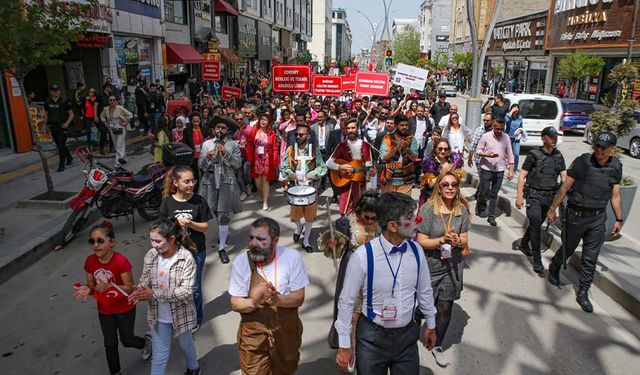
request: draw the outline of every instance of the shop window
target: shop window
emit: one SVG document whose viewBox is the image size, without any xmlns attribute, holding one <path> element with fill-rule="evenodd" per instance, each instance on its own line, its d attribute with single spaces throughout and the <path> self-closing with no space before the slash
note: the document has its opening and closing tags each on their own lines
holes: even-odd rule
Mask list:
<svg viewBox="0 0 640 375">
<path fill-rule="evenodd" d="M 215 31 L 218 33 L 224 34 L 228 34 L 228 26 L 227 17 L 223 15 L 216 15 L 215 18 Z"/>
<path fill-rule="evenodd" d="M 165 19 L 166 21 L 178 24 L 187 24 L 187 10 L 186 8 L 187 2 L 183 0 L 165 0 Z"/>
</svg>

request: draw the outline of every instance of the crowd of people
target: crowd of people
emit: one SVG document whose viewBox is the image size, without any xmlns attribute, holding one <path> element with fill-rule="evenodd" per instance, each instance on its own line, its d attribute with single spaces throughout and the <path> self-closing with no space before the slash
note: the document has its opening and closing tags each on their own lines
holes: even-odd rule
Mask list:
<svg viewBox="0 0 640 375">
<path fill-rule="evenodd" d="M 414 374 L 419 373 L 418 340 L 432 353 L 439 367 L 450 364 L 443 348 L 455 301 L 462 296 L 465 257 L 472 253 L 468 234 L 474 214 L 496 227 L 497 199 L 503 179 L 513 180 L 518 170 L 519 141 L 527 136 L 517 106 L 507 107 L 499 94 L 494 105 L 486 107 L 481 124 L 467 124 L 444 94 L 419 102 L 395 88 L 389 97 L 313 97 L 309 93 L 273 95 L 258 91 L 237 100 L 222 101 L 197 93 L 207 99 L 192 113 L 168 118 L 163 98 L 155 102 L 153 85 L 145 103 L 139 103 L 138 113 L 144 109 L 155 161 L 162 161 L 162 147 L 169 142 L 181 142 L 193 149 L 193 161 L 173 168 L 166 179 L 159 219 L 149 229 L 150 246 L 139 281 L 135 284 L 129 261 L 113 249 L 116 237 L 108 223 L 92 228 L 89 241 L 94 252 L 86 261 L 87 284 L 77 286 L 76 298 L 83 301 L 90 294 L 96 297 L 110 373 L 120 373 L 116 329 L 124 346 L 141 349 L 143 358 L 151 358 L 151 374 L 164 374 L 171 349 L 172 338 L 176 338 L 185 358 L 187 375 L 200 373 L 193 336 L 203 323 L 202 275 L 207 253 L 206 234 L 214 216 L 218 225 L 218 255 L 221 263 L 230 263 L 228 242 L 234 215 L 242 210 L 242 203 L 255 192 L 264 212 L 272 210 L 274 194 L 286 194 L 294 229 L 293 242 L 309 253 L 314 252 L 310 234 L 318 212 L 318 196 L 328 189 L 341 217 L 332 228 L 319 235 L 317 248 L 328 257 L 341 260 L 336 279 L 333 323 L 329 328 L 329 346 L 337 350 L 336 362 L 343 371 L 364 374 Z M 531 259 L 535 273 L 544 273 L 540 253 L 540 227 L 555 219 L 558 206 L 568 196 L 562 248 L 556 253 L 549 268 L 548 281 L 558 286 L 561 265 L 583 239 L 585 243 L 577 301 L 585 312 L 594 310 L 587 296 L 604 236 L 604 209 L 611 200 L 616 217 L 615 233 L 619 232 L 622 221 L 619 192 L 622 166 L 611 154 L 616 144 L 615 134 L 606 132 L 597 136 L 593 153 L 580 156 L 568 169 L 556 145 L 558 134 L 553 126 L 542 130 L 543 147 L 530 150 L 518 174 L 516 207 L 523 207 L 525 198 L 529 225 L 519 247 Z M 300 251 L 281 245 L 280 223 L 270 217 L 260 217 L 250 225 L 248 251 L 234 256 L 228 290 L 232 309 L 242 317 L 237 336 L 241 371 L 246 374 L 293 374 L 297 369 L 303 329 L 299 314 L 309 281 Z M 128 126 L 131 112 L 117 104 L 116 97 L 105 91 L 114 101 L 95 111 L 107 125 L 116 149 L 123 142 L 112 129 Z M 461 190 L 466 174 L 465 163 L 479 174 L 475 213 Z M 134 336 L 135 303 L 148 300 L 148 333 L 143 337 Z M 126 154 L 116 152 L 116 164 L 126 162 Z M 116 292 L 118 299 L 103 299 L 105 291 Z"/>
</svg>

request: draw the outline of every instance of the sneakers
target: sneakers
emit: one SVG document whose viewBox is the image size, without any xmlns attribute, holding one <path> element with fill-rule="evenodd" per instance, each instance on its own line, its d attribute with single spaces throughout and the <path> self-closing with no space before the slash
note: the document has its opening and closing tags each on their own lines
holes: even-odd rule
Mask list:
<svg viewBox="0 0 640 375">
<path fill-rule="evenodd" d="M 221 263 L 225 264 L 229 263 L 230 260 L 225 250 L 226 249 L 222 249 L 218 251 L 220 260 L 221 260 Z"/>
<path fill-rule="evenodd" d="M 148 331 L 144 336 L 145 344 L 143 348 L 141 350 L 141 356 L 144 361 L 146 361 L 150 359 L 152 354 L 152 348 L 151 335 Z"/>
<path fill-rule="evenodd" d="M 192 335 L 194 335 L 198 333 L 200 329 L 201 326 L 198 324 L 196 324 L 191 330 Z"/>
<path fill-rule="evenodd" d="M 494 216 L 489 216 L 487 220 L 487 221 L 490 225 L 495 227 L 496 225 L 497 227 L 497 223 Z"/>
<path fill-rule="evenodd" d="M 441 346 L 437 346 L 432 349 L 431 353 L 436 361 L 437 364 L 441 367 L 446 367 L 449 365 L 449 361 L 448 363 L 445 353 Z"/>
</svg>

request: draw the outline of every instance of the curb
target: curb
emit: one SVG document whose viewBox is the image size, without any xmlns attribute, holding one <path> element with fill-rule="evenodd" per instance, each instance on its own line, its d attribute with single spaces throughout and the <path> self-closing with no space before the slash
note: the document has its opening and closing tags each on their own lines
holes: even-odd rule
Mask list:
<svg viewBox="0 0 640 375">
<path fill-rule="evenodd" d="M 640 319 L 640 301 L 623 289 L 607 276 L 607 274 L 602 272 L 596 267 L 593 283 L 596 285 L 607 295 L 637 318 Z M 516 222 L 524 227 L 528 226 L 528 220 L 526 216 L 522 211 L 517 209 L 510 199 L 502 195 L 498 195 L 498 207 L 503 211 L 505 215 L 513 218 Z M 558 249 L 561 245 L 561 239 L 553 233 L 542 231 L 542 244 L 546 245 L 549 249 Z M 566 263 L 580 273 L 581 252 L 581 248 L 576 251 Z M 475 175 L 468 173 L 466 177 L 466 182 L 472 186 L 477 188 L 479 181 Z"/>
</svg>

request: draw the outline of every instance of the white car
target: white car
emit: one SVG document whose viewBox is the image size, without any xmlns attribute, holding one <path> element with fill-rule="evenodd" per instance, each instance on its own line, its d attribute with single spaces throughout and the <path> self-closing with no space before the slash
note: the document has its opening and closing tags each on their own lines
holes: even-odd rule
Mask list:
<svg viewBox="0 0 640 375">
<path fill-rule="evenodd" d="M 440 82 L 437 87 L 437 90 L 438 94 L 444 92 L 447 97 L 450 96 L 456 97 L 457 95 L 457 88 L 453 82 L 448 82 L 444 81 L 446 82 Z"/>
<path fill-rule="evenodd" d="M 520 113 L 523 119 L 523 126 L 527 133 L 527 140 L 521 142 L 521 146 L 526 147 L 533 147 L 542 146 L 541 131 L 548 126 L 553 126 L 560 135 L 557 142 L 558 146 L 562 143 L 563 133 L 560 129 L 563 111 L 560 99 L 550 94 L 504 94 L 504 101 L 510 108 L 512 104 L 519 104 L 520 108 Z"/>
</svg>

